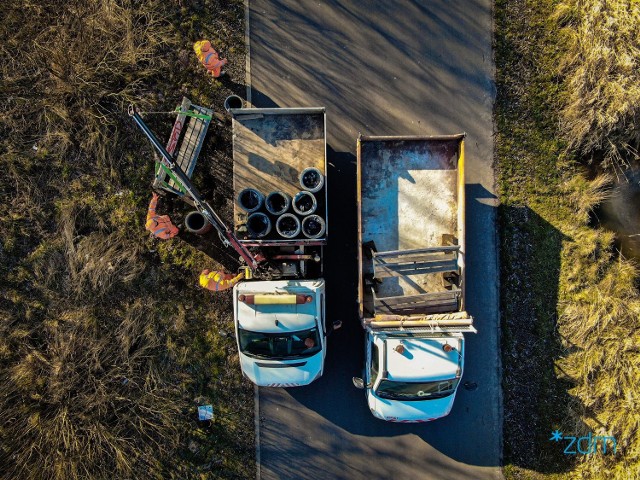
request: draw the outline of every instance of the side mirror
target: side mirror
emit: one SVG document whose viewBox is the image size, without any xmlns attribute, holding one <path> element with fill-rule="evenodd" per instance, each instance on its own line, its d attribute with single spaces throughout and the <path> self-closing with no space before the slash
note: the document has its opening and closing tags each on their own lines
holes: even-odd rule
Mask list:
<svg viewBox="0 0 640 480">
<path fill-rule="evenodd" d="M 337 330 L 341 328 L 342 326 L 342 322 L 341 320 L 337 320 L 332 323 L 333 330 Z"/>
<path fill-rule="evenodd" d="M 358 377 L 353 377 L 352 380 L 353 383 L 356 388 L 360 389 L 364 389 L 365 387 L 364 381 L 362 378 Z"/>
<path fill-rule="evenodd" d="M 219 330 L 219 335 L 224 338 L 235 339 L 235 332 L 229 332 L 225 330 Z"/>
</svg>

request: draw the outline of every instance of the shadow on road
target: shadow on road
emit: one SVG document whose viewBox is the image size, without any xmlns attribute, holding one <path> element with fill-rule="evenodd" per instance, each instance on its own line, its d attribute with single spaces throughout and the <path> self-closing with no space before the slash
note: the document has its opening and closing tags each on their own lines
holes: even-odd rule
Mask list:
<svg viewBox="0 0 640 480">
<path fill-rule="evenodd" d="M 491 2 L 485 0 L 447 1 L 358 2 L 351 0 L 330 0 L 326 2 L 295 2 L 284 0 L 250 0 L 251 83 L 254 106 L 326 107 L 328 151 L 329 242 L 326 253 L 326 273 L 328 320 L 343 319 L 343 328 L 330 337 L 324 376 L 308 387 L 285 390 L 260 389 L 263 478 L 430 478 L 437 479 L 500 478 L 501 432 L 497 295 L 498 276 L 496 256 L 495 199 L 490 193 L 494 180 L 492 165 L 492 104 L 494 96 L 491 43 Z M 352 387 L 351 376 L 362 374 L 364 337 L 356 313 L 357 238 L 355 146 L 359 131 L 368 135 L 452 134 L 467 131 L 467 181 L 478 185 L 467 189 L 468 284 L 477 283 L 467 290 L 468 310 L 477 318 L 478 336 L 469 336 L 465 379 L 477 384 L 476 390 L 460 390 L 451 415 L 431 424 L 401 425 L 376 420 L 369 412 L 363 392 Z"/>
</svg>

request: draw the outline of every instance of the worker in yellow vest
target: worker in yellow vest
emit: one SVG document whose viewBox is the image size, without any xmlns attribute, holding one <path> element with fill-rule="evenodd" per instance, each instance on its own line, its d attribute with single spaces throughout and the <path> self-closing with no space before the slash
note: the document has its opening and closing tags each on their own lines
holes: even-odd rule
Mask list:
<svg viewBox="0 0 640 480">
<path fill-rule="evenodd" d="M 170 217 L 167 215 L 157 215 L 156 211 L 159 195 L 154 192 L 148 208 L 145 229 L 151 232 L 154 237 L 165 240 L 172 238 L 179 233 L 179 229 L 172 223 Z"/>
<path fill-rule="evenodd" d="M 222 67 L 227 63 L 227 59 L 220 59 L 217 51 L 212 47 L 210 42 L 206 40 L 195 42 L 194 46 L 194 50 L 198 58 L 205 68 L 211 73 L 214 78 L 218 78 L 223 74 Z"/>
<path fill-rule="evenodd" d="M 231 288 L 246 276 L 244 272 L 240 272 L 238 275 L 234 276 L 232 274 L 204 269 L 200 276 L 199 282 L 202 287 L 212 291 L 222 291 Z"/>
</svg>

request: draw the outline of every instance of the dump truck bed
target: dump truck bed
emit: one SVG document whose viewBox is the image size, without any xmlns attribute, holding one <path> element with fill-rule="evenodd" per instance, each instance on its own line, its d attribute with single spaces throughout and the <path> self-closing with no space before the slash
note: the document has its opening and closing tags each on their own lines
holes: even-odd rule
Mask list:
<svg viewBox="0 0 640 480">
<path fill-rule="evenodd" d="M 232 109 L 233 123 L 233 156 L 234 226 L 236 233 L 243 243 L 250 245 L 317 245 L 326 243 L 327 232 L 317 240 L 305 239 L 302 234 L 292 240 L 283 239 L 278 236 L 274 227 L 268 236 L 262 239 L 252 239 L 247 237 L 245 227 L 249 215 L 238 206 L 237 198 L 239 193 L 246 188 L 256 189 L 265 196 L 274 191 L 281 191 L 293 197 L 302 189 L 299 182 L 299 175 L 305 168 L 316 167 L 325 177 L 325 186 L 315 194 L 318 205 L 315 213 L 327 221 L 326 180 L 326 125 L 324 108 L 295 108 L 255 109 Z M 267 213 L 263 206 L 260 212 Z M 287 213 L 293 213 L 291 207 Z M 270 219 L 275 222 L 273 215 Z"/>
<path fill-rule="evenodd" d="M 459 311 L 462 306 L 463 294 L 462 287 L 464 243 L 464 184 L 462 135 L 437 137 L 360 137 L 358 144 L 359 258 L 361 316 L 371 316 L 375 314 L 427 314 Z"/>
</svg>

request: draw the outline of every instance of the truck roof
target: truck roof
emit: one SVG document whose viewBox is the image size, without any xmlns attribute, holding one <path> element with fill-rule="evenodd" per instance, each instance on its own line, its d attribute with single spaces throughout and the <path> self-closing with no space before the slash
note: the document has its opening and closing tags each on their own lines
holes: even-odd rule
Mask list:
<svg viewBox="0 0 640 480">
<path fill-rule="evenodd" d="M 318 305 L 321 300 L 318 296 L 323 294 L 324 280 L 307 280 L 293 281 L 281 280 L 279 281 L 247 282 L 241 282 L 234 287 L 234 299 L 237 321 L 240 328 L 254 332 L 271 333 L 278 333 L 298 331 L 312 328 L 316 326 L 316 321 Z M 270 304 L 250 305 L 238 300 L 239 294 L 265 294 L 269 295 L 286 294 L 307 294 L 313 296 L 313 301 L 309 303 L 297 304 Z"/>
<path fill-rule="evenodd" d="M 454 378 L 459 373 L 460 361 L 459 351 L 462 347 L 459 342 L 464 342 L 463 337 L 423 338 L 418 337 L 400 338 L 388 338 L 384 339 L 387 368 L 387 379 L 394 381 L 404 381 L 411 382 L 444 380 Z M 441 347 L 447 342 L 456 349 L 447 353 Z M 404 349 L 403 353 L 395 351 L 401 344 Z"/>
<path fill-rule="evenodd" d="M 266 108 L 232 109 L 233 125 L 233 161 L 234 225 L 236 233 L 243 243 L 266 245 L 270 243 L 281 244 L 326 244 L 326 233 L 321 239 L 310 242 L 300 238 L 297 242 L 280 238 L 275 232 L 275 227 L 265 239 L 255 240 L 244 238 L 242 228 L 247 222 L 248 214 L 238 206 L 236 199 L 239 193 L 246 188 L 256 189 L 266 197 L 271 192 L 280 191 L 294 197 L 302 188 L 299 182 L 299 174 L 307 168 L 315 167 L 326 177 L 326 131 L 325 108 Z M 315 213 L 327 220 L 326 186 L 315 194 L 318 205 Z"/>
</svg>

